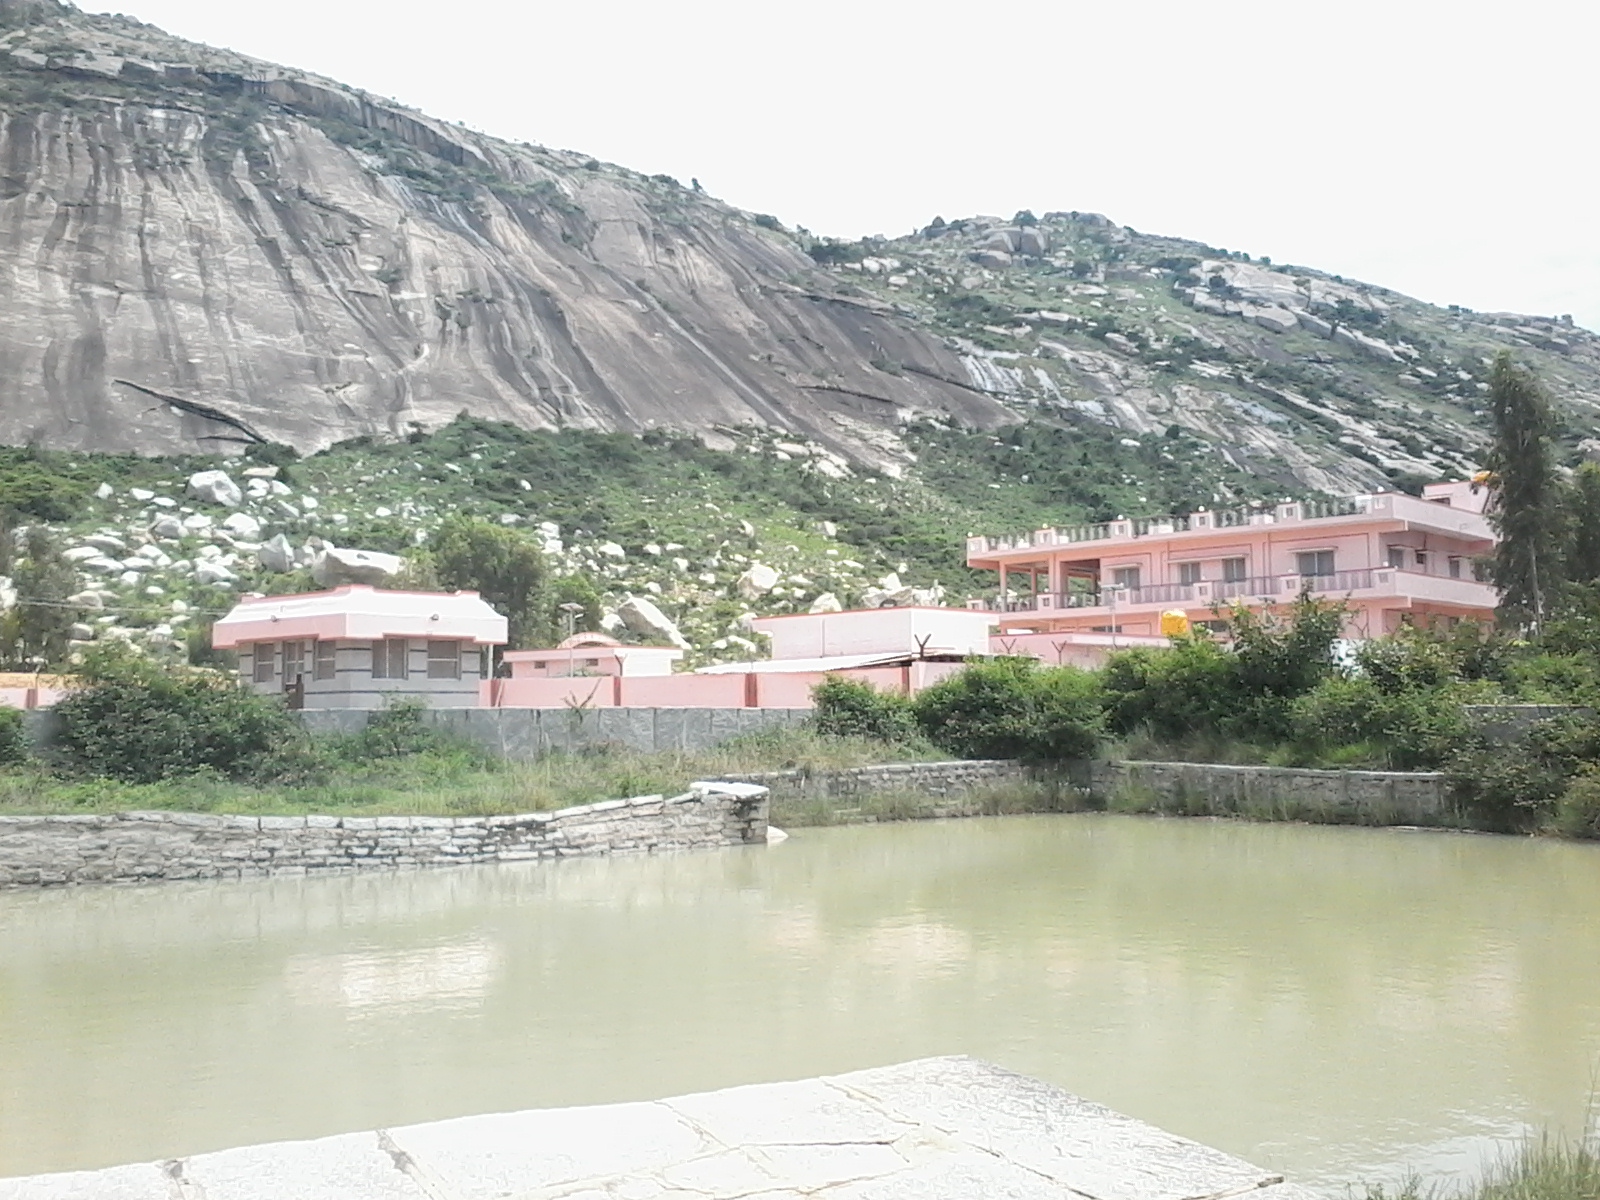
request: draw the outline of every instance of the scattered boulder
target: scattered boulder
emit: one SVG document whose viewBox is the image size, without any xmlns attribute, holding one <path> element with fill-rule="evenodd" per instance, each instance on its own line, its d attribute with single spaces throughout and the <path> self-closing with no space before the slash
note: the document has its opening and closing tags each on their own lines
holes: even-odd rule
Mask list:
<svg viewBox="0 0 1600 1200">
<path fill-rule="evenodd" d="M 120 553 L 125 552 L 127 548 L 126 544 L 122 539 L 112 535 L 104 534 L 94 534 L 83 538 L 85 545 L 107 553 Z"/>
<path fill-rule="evenodd" d="M 230 569 L 217 560 L 203 560 L 196 564 L 194 574 L 196 582 L 203 585 L 213 585 L 236 582 L 237 577 Z"/>
<path fill-rule="evenodd" d="M 973 261 L 981 266 L 993 269 L 1005 269 L 1012 265 L 1012 256 L 1008 253 L 996 250 L 979 250 L 973 256 Z"/>
<path fill-rule="evenodd" d="M 224 470 L 201 471 L 190 477 L 187 486 L 188 494 L 202 500 L 232 508 L 239 506 L 243 499 L 243 494 L 239 487 Z"/>
<path fill-rule="evenodd" d="M 114 490 L 110 484 L 102 482 L 96 490 L 95 494 L 98 499 L 103 500 L 109 499 L 115 494 Z"/>
<path fill-rule="evenodd" d="M 257 466 L 244 469 L 242 474 L 245 478 L 271 480 L 276 479 L 280 472 L 280 467 L 268 465 L 266 466 Z"/>
<path fill-rule="evenodd" d="M 95 630 L 90 624 L 76 623 L 70 627 L 70 636 L 73 641 L 92 641 L 95 636 Z"/>
<path fill-rule="evenodd" d="M 77 546 L 64 551 L 61 556 L 65 561 L 73 563 L 81 563 L 91 559 L 102 557 L 102 551 L 92 546 Z"/>
<path fill-rule="evenodd" d="M 630 597 L 619 604 L 616 615 L 627 629 L 641 636 L 665 639 L 673 645 L 686 651 L 693 648 L 677 627 L 654 603 L 641 597 Z"/>
<path fill-rule="evenodd" d="M 400 573 L 405 564 L 399 556 L 380 552 L 329 546 L 325 548 L 312 564 L 313 579 L 321 587 L 332 587 L 353 584 L 379 586 Z"/>
<path fill-rule="evenodd" d="M 601 544 L 597 549 L 600 555 L 617 560 L 622 560 L 626 558 L 626 551 L 617 543 L 608 541 Z"/>
<path fill-rule="evenodd" d="M 738 578 L 735 585 L 741 597 L 747 600 L 752 600 L 771 591 L 779 582 L 781 576 L 777 570 L 763 563 L 754 563 Z"/>
<path fill-rule="evenodd" d="M 182 527 L 188 532 L 198 532 L 212 528 L 214 522 L 209 515 L 201 513 L 194 513 L 183 518 Z"/>
<path fill-rule="evenodd" d="M 262 544 L 257 552 L 258 561 L 263 569 L 276 573 L 288 573 L 296 568 L 296 552 L 284 534 L 280 533 L 268 541 Z"/>
<path fill-rule="evenodd" d="M 241 512 L 232 514 L 222 522 L 222 527 L 237 536 L 248 539 L 254 539 L 259 537 L 261 532 L 261 523 L 250 515 Z"/>
<path fill-rule="evenodd" d="M 5 576 L 0 576 L 0 612 L 4 612 L 15 606 L 18 598 L 18 594 L 12 580 Z"/>
<path fill-rule="evenodd" d="M 1020 229 L 1016 237 L 1016 250 L 1025 255 L 1033 257 L 1043 257 L 1050 251 L 1048 232 L 1036 225 Z"/>
<path fill-rule="evenodd" d="M 1334 327 L 1330 322 L 1303 310 L 1294 310 L 1294 314 L 1300 327 L 1315 335 L 1326 339 L 1332 337 Z"/>
<path fill-rule="evenodd" d="M 993 251 L 1003 253 L 1009 256 L 1017 252 L 1019 248 L 1019 230 L 1011 229 L 997 229 L 990 232 L 979 246 L 980 250 Z"/>
<path fill-rule="evenodd" d="M 148 489 L 134 487 L 129 489 L 129 496 L 136 501 L 143 503 L 151 502 L 155 497 L 155 493 Z"/>
<path fill-rule="evenodd" d="M 1394 348 L 1385 341 L 1362 333 L 1348 326 L 1340 325 L 1334 329 L 1333 340 L 1342 342 L 1382 361 L 1397 362 L 1401 361 L 1400 356 Z"/>
<path fill-rule="evenodd" d="M 149 530 L 152 536 L 163 539 L 180 539 L 185 532 L 183 524 L 178 518 L 169 514 L 165 514 L 156 518 L 152 523 Z"/>
<path fill-rule="evenodd" d="M 810 605 L 809 612 L 813 614 L 842 612 L 842 605 L 834 593 L 826 592 L 818 596 Z"/>
<path fill-rule="evenodd" d="M 1244 315 L 1257 325 L 1276 333 L 1285 334 L 1299 327 L 1299 321 L 1295 314 L 1288 309 L 1276 306 L 1258 307 L 1246 306 Z"/>
</svg>

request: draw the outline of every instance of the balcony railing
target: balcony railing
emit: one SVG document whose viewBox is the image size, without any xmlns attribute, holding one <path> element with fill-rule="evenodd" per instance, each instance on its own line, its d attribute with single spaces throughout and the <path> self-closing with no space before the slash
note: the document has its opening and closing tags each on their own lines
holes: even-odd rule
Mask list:
<svg viewBox="0 0 1600 1200">
<path fill-rule="evenodd" d="M 1380 494 L 1195 512 L 1184 516 L 1155 516 L 1066 527 L 1049 528 L 1008 537 L 974 536 L 968 540 L 968 555 L 1056 547 L 1114 539 L 1133 539 L 1199 531 L 1253 526 L 1293 524 L 1369 514 L 1424 523 L 1477 536 L 1488 536 L 1481 515 L 1398 494 Z"/>
<path fill-rule="evenodd" d="M 1427 595 L 1439 587 L 1454 588 L 1462 585 L 1480 590 L 1486 586 L 1471 579 L 1404 571 L 1396 568 L 1372 568 L 1321 575 L 1282 575 L 1229 580 L 1205 580 L 1190 584 L 1167 584 L 1136 588 L 1110 588 L 1061 594 L 1045 593 L 981 602 L 993 611 L 1026 612 L 1087 609 L 1124 610 L 1147 605 L 1180 605 L 1189 607 L 1256 599 L 1277 602 L 1306 590 L 1318 596 L 1332 597 L 1376 589 L 1392 589 L 1405 594 L 1416 593 Z"/>
</svg>

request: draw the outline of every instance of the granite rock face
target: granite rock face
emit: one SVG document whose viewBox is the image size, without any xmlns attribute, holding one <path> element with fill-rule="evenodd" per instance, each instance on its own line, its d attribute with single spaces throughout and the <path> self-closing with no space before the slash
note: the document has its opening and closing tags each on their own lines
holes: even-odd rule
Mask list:
<svg viewBox="0 0 1600 1200">
<path fill-rule="evenodd" d="M 983 426 L 1012 419 L 1001 405 L 960 385 L 962 364 L 940 341 L 897 321 L 892 307 L 841 288 L 785 234 L 689 188 L 568 154 L 498 142 L 322 79 L 179 40 L 129 18 L 88 15 L 50 3 L 4 0 L 0 36 L 0 376 L 0 441 L 100 451 L 182 452 L 266 438 L 308 452 L 357 435 L 399 436 L 468 413 L 532 428 L 713 430 L 718 426 L 764 425 L 805 434 L 857 460 L 874 460 L 871 431 L 914 412 L 947 413 Z M 892 373 L 871 366 L 888 360 L 917 369 Z"/>
</svg>

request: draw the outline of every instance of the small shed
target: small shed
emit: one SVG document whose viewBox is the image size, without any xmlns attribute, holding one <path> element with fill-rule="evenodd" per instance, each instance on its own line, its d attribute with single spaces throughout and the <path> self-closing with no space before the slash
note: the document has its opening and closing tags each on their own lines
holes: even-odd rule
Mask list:
<svg viewBox="0 0 1600 1200">
<path fill-rule="evenodd" d="M 293 707 L 378 709 L 393 697 L 414 697 L 440 708 L 476 707 L 487 702 L 487 684 L 492 674 L 493 648 L 507 642 L 507 621 L 475 592 L 436 593 L 377 589 L 363 585 L 350 585 L 323 592 L 277 596 L 246 597 L 213 627 L 213 646 L 238 651 L 241 678 L 260 693 L 284 693 Z"/>
</svg>

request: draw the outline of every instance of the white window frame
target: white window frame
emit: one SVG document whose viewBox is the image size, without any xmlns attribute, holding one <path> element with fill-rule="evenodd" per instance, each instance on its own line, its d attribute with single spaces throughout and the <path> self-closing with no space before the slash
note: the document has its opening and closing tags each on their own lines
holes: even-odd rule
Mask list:
<svg viewBox="0 0 1600 1200">
<path fill-rule="evenodd" d="M 252 682 L 257 683 L 272 683 L 276 677 L 277 642 L 257 642 L 253 644 L 252 659 Z"/>
<path fill-rule="evenodd" d="M 388 638 L 373 641 L 371 648 L 372 656 L 371 671 L 373 679 L 407 680 L 410 676 L 410 644 L 407 638 Z"/>
<path fill-rule="evenodd" d="M 1313 578 L 1326 578 L 1338 573 L 1336 553 L 1335 548 L 1319 548 L 1295 551 L 1296 563 L 1296 573 L 1302 577 Z M 1324 555 L 1328 555 L 1329 570 L 1325 571 L 1315 570 L 1310 572 L 1304 571 L 1304 559 L 1309 558 L 1319 558 Z"/>
</svg>

